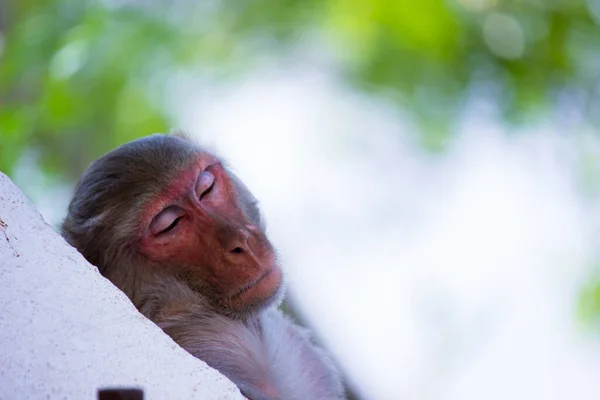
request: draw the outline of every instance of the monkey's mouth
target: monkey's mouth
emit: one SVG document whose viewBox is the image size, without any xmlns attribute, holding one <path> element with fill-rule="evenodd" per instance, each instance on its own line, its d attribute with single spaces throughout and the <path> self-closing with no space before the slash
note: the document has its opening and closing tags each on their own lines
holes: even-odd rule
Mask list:
<svg viewBox="0 0 600 400">
<path fill-rule="evenodd" d="M 260 283 L 268 278 L 274 272 L 276 268 L 275 267 L 271 267 L 268 269 L 261 275 L 256 279 L 250 283 L 243 287 L 231 296 L 232 299 L 238 298 Z"/>
</svg>

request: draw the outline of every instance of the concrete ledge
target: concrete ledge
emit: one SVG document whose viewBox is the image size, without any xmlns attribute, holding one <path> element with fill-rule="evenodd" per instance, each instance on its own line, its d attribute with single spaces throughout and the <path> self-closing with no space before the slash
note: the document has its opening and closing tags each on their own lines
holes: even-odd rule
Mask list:
<svg viewBox="0 0 600 400">
<path fill-rule="evenodd" d="M 107 280 L 74 249 L 67 244 L 45 221 L 7 176 L 0 172 L 0 398 L 13 399 L 67 398 L 76 399 L 97 399 L 97 389 L 105 387 L 135 387 L 144 389 L 146 399 L 244 399 L 235 385 L 219 373 L 183 350 L 156 326 L 137 311 L 128 298 Z"/>
</svg>

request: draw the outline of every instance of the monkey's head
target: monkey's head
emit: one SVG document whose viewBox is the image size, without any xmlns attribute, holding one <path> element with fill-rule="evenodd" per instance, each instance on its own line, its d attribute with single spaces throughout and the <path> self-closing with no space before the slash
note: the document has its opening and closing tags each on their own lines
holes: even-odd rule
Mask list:
<svg viewBox="0 0 600 400">
<path fill-rule="evenodd" d="M 157 134 L 127 143 L 101 157 L 89 166 L 76 186 L 75 193 L 62 226 L 63 236 L 106 276 L 133 298 L 138 285 L 133 281 L 144 277 L 174 275 L 211 302 L 216 309 L 230 315 L 238 315 L 267 306 L 279 295 L 282 283 L 282 275 L 272 246 L 266 236 L 256 200 L 238 178 L 230 172 L 218 158 L 184 137 Z"/>
</svg>

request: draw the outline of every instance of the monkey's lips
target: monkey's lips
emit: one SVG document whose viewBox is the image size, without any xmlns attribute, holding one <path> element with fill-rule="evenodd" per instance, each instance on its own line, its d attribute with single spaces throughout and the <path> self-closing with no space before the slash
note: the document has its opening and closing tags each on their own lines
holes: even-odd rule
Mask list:
<svg viewBox="0 0 600 400">
<path fill-rule="evenodd" d="M 234 294 L 231 297 L 232 302 L 246 304 L 264 301 L 267 300 L 276 294 L 281 284 L 281 269 L 277 266 L 272 266 L 256 279 L 243 287 Z"/>
</svg>

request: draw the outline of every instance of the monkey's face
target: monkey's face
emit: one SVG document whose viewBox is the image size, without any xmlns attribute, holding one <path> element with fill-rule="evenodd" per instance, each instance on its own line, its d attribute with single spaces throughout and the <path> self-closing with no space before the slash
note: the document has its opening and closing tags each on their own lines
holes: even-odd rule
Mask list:
<svg viewBox="0 0 600 400">
<path fill-rule="evenodd" d="M 280 291 L 282 275 L 272 246 L 261 228 L 257 210 L 241 192 L 245 190 L 226 170 L 215 157 L 207 153 L 201 154 L 165 188 L 158 197 L 144 208 L 139 246 L 139 251 L 156 265 L 169 266 L 193 288 L 204 294 L 217 306 L 236 313 L 259 308 L 271 302 Z"/>
</svg>

